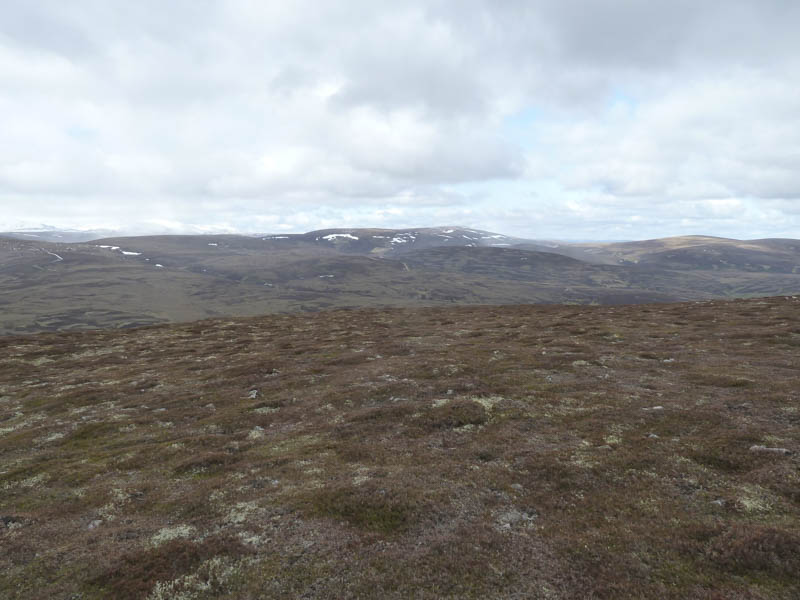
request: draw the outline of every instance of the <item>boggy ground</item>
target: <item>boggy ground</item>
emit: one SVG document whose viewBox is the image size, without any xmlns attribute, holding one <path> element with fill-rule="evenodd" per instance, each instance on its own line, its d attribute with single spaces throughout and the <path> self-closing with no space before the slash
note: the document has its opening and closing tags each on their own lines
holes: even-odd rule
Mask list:
<svg viewBox="0 0 800 600">
<path fill-rule="evenodd" d="M 624 598 L 789 599 L 800 595 L 800 299 L 784 298 L 620 307 L 523 306 L 364 310 L 211 321 L 112 332 L 58 333 L 0 339 L 0 596 L 6 598 Z"/>
</svg>

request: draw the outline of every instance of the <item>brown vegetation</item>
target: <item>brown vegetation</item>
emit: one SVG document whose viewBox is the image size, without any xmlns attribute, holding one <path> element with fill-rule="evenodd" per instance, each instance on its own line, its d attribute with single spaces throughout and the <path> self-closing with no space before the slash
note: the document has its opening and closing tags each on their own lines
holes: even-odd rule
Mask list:
<svg viewBox="0 0 800 600">
<path fill-rule="evenodd" d="M 790 599 L 800 597 L 800 354 L 800 299 L 784 298 L 615 307 L 529 306 L 354 310 L 200 322 L 129 330 L 0 337 L 0 597 L 10 598 L 558 598 Z"/>
</svg>

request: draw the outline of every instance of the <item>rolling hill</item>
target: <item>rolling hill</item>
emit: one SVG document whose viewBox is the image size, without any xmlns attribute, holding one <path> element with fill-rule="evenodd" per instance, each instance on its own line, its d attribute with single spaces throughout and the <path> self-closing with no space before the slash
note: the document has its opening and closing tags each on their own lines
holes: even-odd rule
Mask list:
<svg viewBox="0 0 800 600">
<path fill-rule="evenodd" d="M 800 293 L 800 240 L 766 240 L 744 241 L 691 237 L 612 244 L 572 245 L 538 243 L 474 229 L 443 227 L 400 230 L 362 229 L 331 229 L 302 234 L 249 236 L 219 235 L 152 236 L 105 238 L 89 242 L 55 243 L 32 239 L 0 238 L 0 333 L 116 327 L 187 321 L 214 316 L 246 316 L 337 308 L 439 305 L 552 303 L 614 304 L 778 295 Z"/>
</svg>

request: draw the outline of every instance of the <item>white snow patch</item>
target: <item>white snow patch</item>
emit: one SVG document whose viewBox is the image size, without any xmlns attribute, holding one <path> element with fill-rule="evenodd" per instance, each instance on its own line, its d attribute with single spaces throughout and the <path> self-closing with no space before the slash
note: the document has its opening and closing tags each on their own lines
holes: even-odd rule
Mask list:
<svg viewBox="0 0 800 600">
<path fill-rule="evenodd" d="M 493 243 L 489 245 L 493 247 L 499 247 L 510 246 L 510 244 L 506 243 Z"/>
<path fill-rule="evenodd" d="M 262 238 L 262 241 L 270 240 L 283 239 L 289 239 L 289 237 L 287 236 L 272 236 L 268 237 Z"/>
<path fill-rule="evenodd" d="M 443 233 L 447 234 L 452 233 L 456 230 L 450 229 L 446 230 L 443 230 Z"/>
<path fill-rule="evenodd" d="M 119 247 L 117 246 L 103 245 L 96 246 L 104 249 L 119 250 Z"/>
<path fill-rule="evenodd" d="M 218 243 L 208 243 L 208 246 L 218 246 Z"/>
<path fill-rule="evenodd" d="M 372 237 L 376 239 L 388 239 L 387 236 L 385 236 L 373 235 Z"/>
<path fill-rule="evenodd" d="M 320 278 L 334 278 L 334 275 L 330 274 L 325 274 L 327 275 L 319 275 Z"/>
<path fill-rule="evenodd" d="M 156 263 L 155 266 L 155 267 L 159 268 L 163 268 L 165 267 L 161 264 Z"/>
<path fill-rule="evenodd" d="M 126 251 L 122 251 L 120 252 L 124 255 L 133 256 L 138 256 L 142 254 L 139 252 Z"/>
<path fill-rule="evenodd" d="M 403 238 L 395 237 L 393 239 L 392 237 L 391 243 L 406 243 L 409 241 Z"/>
<path fill-rule="evenodd" d="M 331 241 L 335 239 L 336 238 L 345 238 L 347 239 L 358 240 L 359 238 L 350 234 L 346 233 L 342 234 L 331 234 L 324 236 L 323 235 L 323 239 Z"/>
<path fill-rule="evenodd" d="M 57 254 L 46 250 L 42 249 L 43 251 L 52 256 L 56 257 L 56 261 L 52 261 L 54 262 L 63 261 L 63 258 Z"/>
</svg>

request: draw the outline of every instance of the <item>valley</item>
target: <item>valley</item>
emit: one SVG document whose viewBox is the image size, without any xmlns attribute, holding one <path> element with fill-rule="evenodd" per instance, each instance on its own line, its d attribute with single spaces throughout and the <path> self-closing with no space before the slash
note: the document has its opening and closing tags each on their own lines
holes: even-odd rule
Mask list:
<svg viewBox="0 0 800 600">
<path fill-rule="evenodd" d="M 0 237 L 0 333 L 121 327 L 178 322 L 218 316 L 249 316 L 344 308 L 562 303 L 604 305 L 780 295 L 800 292 L 800 242 L 796 240 L 743 241 L 693 237 L 611 244 L 560 244 L 519 239 L 473 229 L 444 227 L 406 230 L 352 229 L 324 230 L 302 234 L 251 236 L 219 235 L 147 236 L 58 243 Z"/>
</svg>

